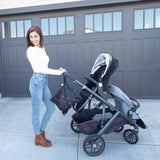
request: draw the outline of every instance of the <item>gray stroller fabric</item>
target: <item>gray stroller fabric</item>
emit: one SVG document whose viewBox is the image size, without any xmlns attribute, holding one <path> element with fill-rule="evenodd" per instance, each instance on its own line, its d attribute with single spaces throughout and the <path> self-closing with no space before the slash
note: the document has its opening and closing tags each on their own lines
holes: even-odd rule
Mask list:
<svg viewBox="0 0 160 160">
<path fill-rule="evenodd" d="M 132 109 L 130 108 L 134 108 L 134 104 L 133 104 L 132 100 L 130 100 L 128 96 L 119 88 L 118 87 L 113 85 L 109 85 L 107 89 L 107 92 L 113 96 L 114 98 L 116 108 L 121 112 L 127 116 L 128 116 L 128 111 Z M 137 115 L 138 114 L 134 112 L 133 115 L 132 119 L 137 119 L 141 118 Z"/>
<path fill-rule="evenodd" d="M 107 71 L 112 61 L 112 56 L 108 55 L 110 54 L 105 53 L 101 53 L 97 58 L 91 70 L 90 74 L 93 75 L 94 75 L 97 70 L 102 66 L 106 65 L 104 72 L 101 76 L 101 78 L 102 80 Z"/>
</svg>

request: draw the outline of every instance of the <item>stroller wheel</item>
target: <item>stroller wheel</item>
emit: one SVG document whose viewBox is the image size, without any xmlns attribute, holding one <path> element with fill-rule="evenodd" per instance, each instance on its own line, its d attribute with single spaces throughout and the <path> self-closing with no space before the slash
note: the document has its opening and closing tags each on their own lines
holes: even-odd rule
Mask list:
<svg viewBox="0 0 160 160">
<path fill-rule="evenodd" d="M 116 129 L 115 128 L 115 132 L 121 132 L 122 131 L 124 127 L 123 126 Z"/>
<path fill-rule="evenodd" d="M 76 133 L 80 133 L 81 132 L 75 121 L 72 120 L 71 123 L 71 129 Z"/>
<path fill-rule="evenodd" d="M 125 140 L 127 142 L 131 144 L 136 144 L 138 141 L 138 136 L 136 132 L 137 131 L 135 131 L 131 129 L 128 129 L 123 132 L 123 137 Z"/>
<path fill-rule="evenodd" d="M 103 138 L 101 136 L 97 135 L 90 135 L 86 137 L 83 143 L 83 148 L 87 155 L 88 154 L 90 156 L 97 156 L 99 155 L 104 151 L 105 147 L 105 142 Z"/>
</svg>

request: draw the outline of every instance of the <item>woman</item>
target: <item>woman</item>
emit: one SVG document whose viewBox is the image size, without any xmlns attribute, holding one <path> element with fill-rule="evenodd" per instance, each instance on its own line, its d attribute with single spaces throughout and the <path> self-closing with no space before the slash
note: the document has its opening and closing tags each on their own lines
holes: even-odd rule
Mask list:
<svg viewBox="0 0 160 160">
<path fill-rule="evenodd" d="M 50 100 L 52 96 L 48 87 L 47 81 L 48 77 L 47 74 L 56 75 L 62 75 L 65 71 L 66 73 L 65 69 L 61 68 L 57 70 L 48 68 L 49 58 L 46 53 L 44 48 L 43 47 L 43 36 L 41 31 L 39 27 L 32 27 L 28 30 L 26 39 L 27 43 L 26 57 L 27 57 L 32 67 L 34 73 L 33 74 L 30 81 L 29 88 L 31 94 L 32 102 L 32 123 L 35 135 L 35 145 L 41 144 L 44 147 L 48 147 L 52 146 L 51 141 L 45 138 L 45 130 L 48 123 L 54 111 L 55 110 L 54 105 Z M 42 99 L 46 106 L 46 111 L 42 119 L 41 125 L 39 121 L 40 110 Z"/>
</svg>

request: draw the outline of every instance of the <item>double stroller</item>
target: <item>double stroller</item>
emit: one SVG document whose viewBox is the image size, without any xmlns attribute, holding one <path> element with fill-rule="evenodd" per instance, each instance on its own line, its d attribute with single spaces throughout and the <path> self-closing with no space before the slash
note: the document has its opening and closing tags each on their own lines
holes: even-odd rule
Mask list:
<svg viewBox="0 0 160 160">
<path fill-rule="evenodd" d="M 138 137 L 139 127 L 144 129 L 147 127 L 138 113 L 137 110 L 140 106 L 139 102 L 133 98 L 129 98 L 121 89 L 116 86 L 108 84 L 110 77 L 114 72 L 117 68 L 119 64 L 117 59 L 110 55 L 111 54 L 101 53 L 97 58 L 92 68 L 89 76 L 84 78 L 88 81 L 85 85 L 77 80 L 73 79 L 70 75 L 66 73 L 66 77 L 70 79 L 75 83 L 76 83 L 82 87 L 79 94 L 80 98 L 78 102 L 73 105 L 72 106 L 75 112 L 72 116 L 71 125 L 72 130 L 77 133 L 82 133 L 88 135 L 83 142 L 83 148 L 86 153 L 90 156 L 98 156 L 104 151 L 105 147 L 105 142 L 102 136 L 104 134 L 108 134 L 112 132 L 120 132 L 124 129 L 124 125 L 128 124 L 134 128 L 132 129 L 127 129 L 123 132 L 123 136 L 126 142 L 133 144 L 137 143 Z M 114 102 L 114 105 L 107 100 L 109 98 L 113 98 Z"/>
</svg>

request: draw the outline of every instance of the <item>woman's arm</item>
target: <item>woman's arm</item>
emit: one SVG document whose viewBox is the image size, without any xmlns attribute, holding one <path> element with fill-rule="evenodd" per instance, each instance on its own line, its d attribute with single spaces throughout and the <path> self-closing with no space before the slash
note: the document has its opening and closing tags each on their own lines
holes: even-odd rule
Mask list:
<svg viewBox="0 0 160 160">
<path fill-rule="evenodd" d="M 27 50 L 27 57 L 31 65 L 34 72 L 39 73 L 47 74 L 56 75 L 62 75 L 65 71 L 66 73 L 66 70 L 62 68 L 58 69 L 54 69 L 48 68 L 48 64 L 49 60 L 48 56 L 44 54 L 43 56 L 43 54 L 39 54 L 37 48 L 33 47 L 29 47 Z"/>
</svg>

